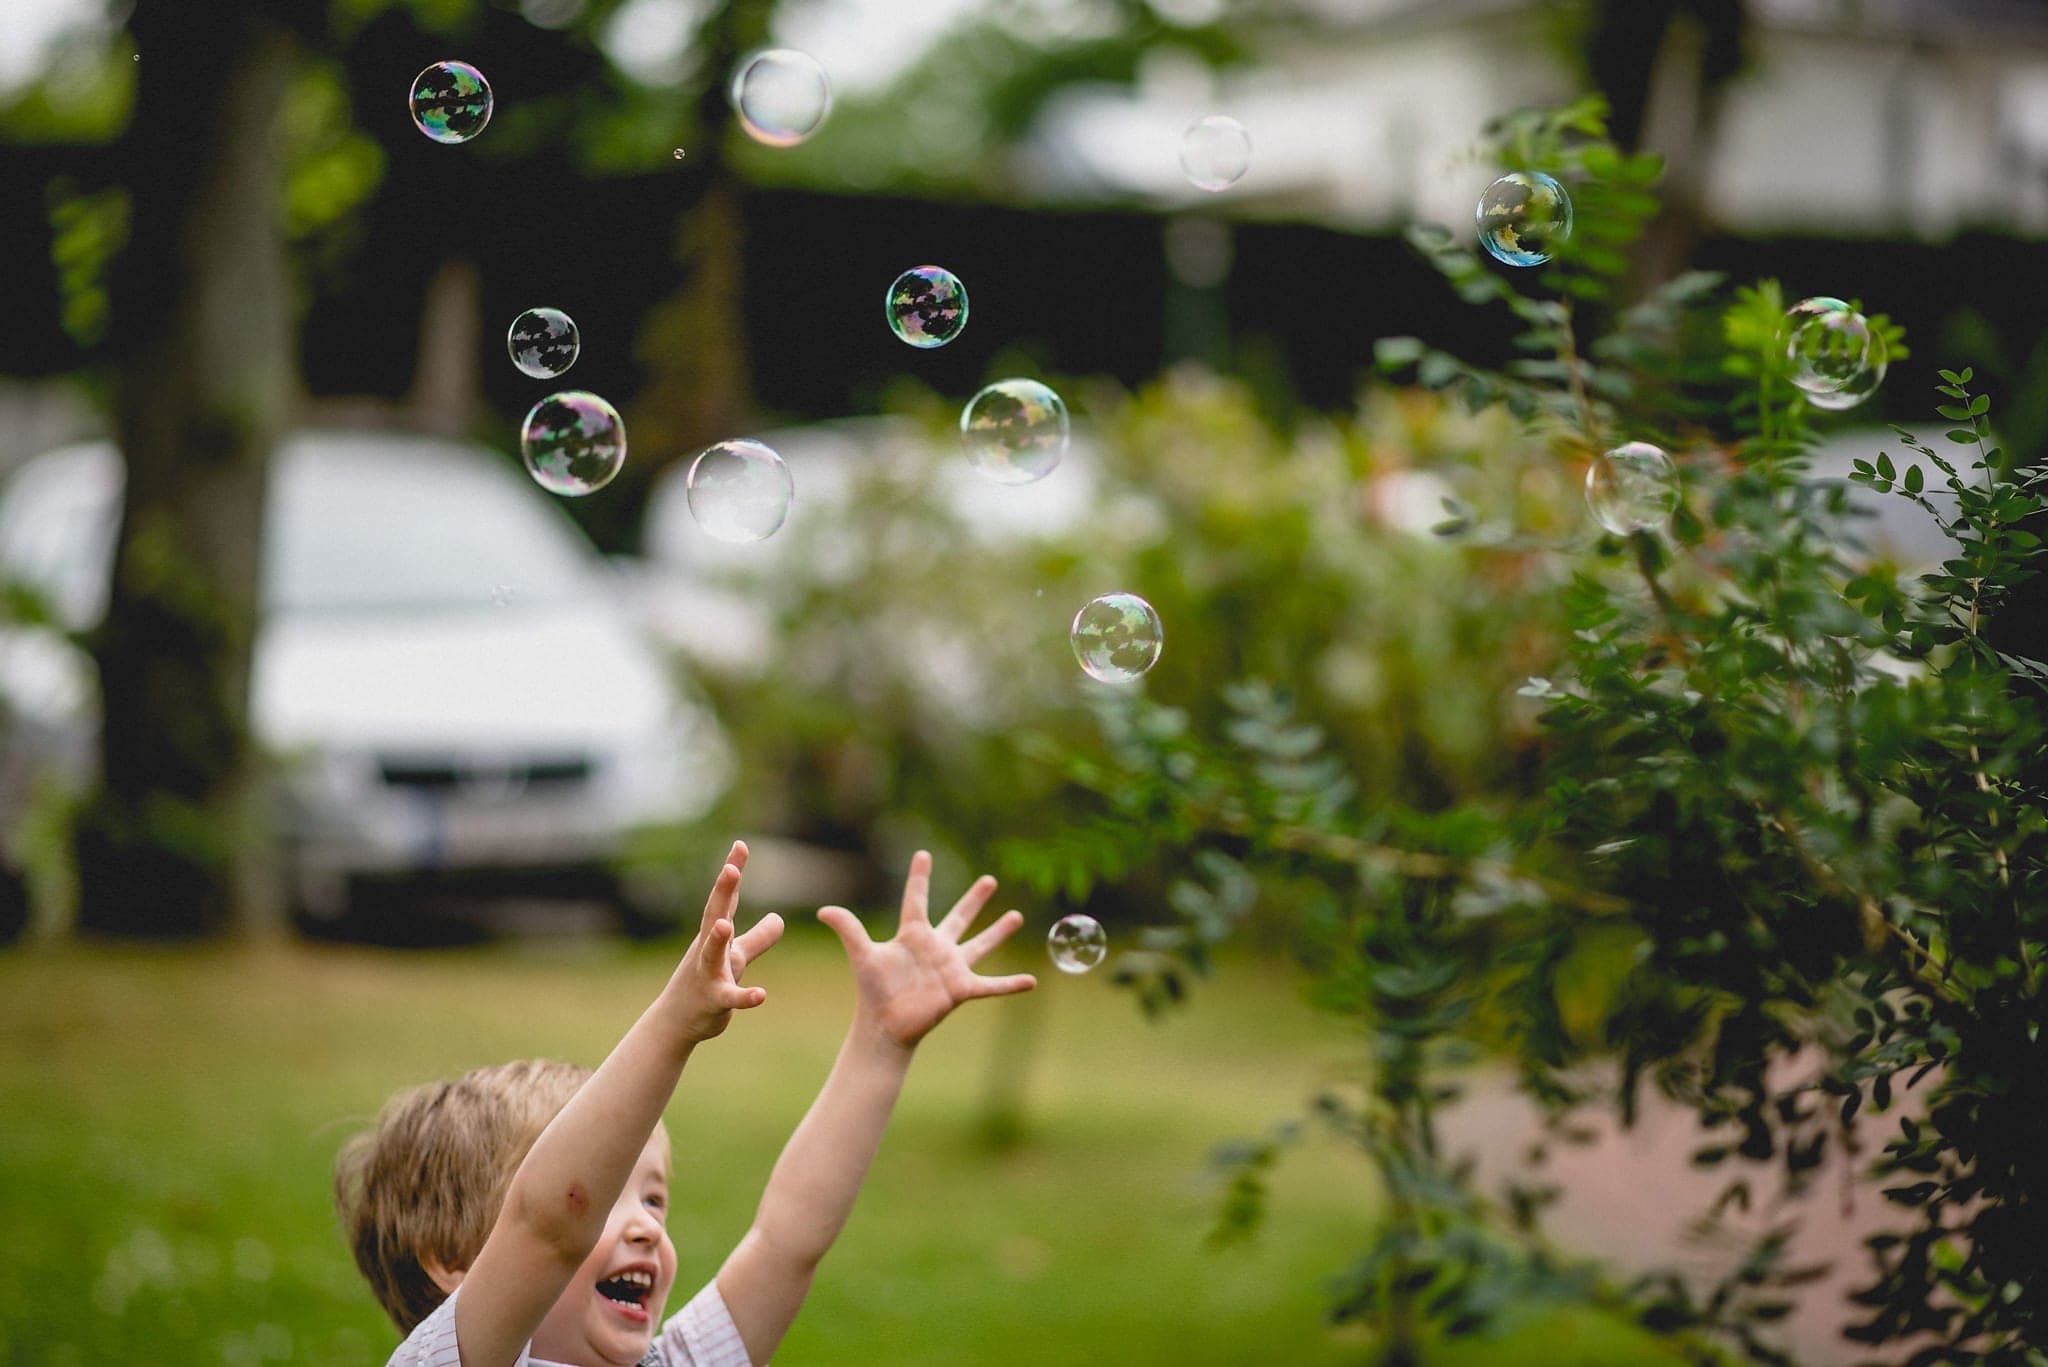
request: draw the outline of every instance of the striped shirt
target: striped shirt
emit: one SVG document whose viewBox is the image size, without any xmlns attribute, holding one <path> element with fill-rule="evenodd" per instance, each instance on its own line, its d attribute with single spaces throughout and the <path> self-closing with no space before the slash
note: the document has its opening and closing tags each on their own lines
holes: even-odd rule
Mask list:
<svg viewBox="0 0 2048 1367">
<path fill-rule="evenodd" d="M 714 1279 L 665 1322 L 639 1367 L 752 1367 L 745 1348 Z M 389 1359 L 387 1367 L 460 1367 L 454 1308 L 459 1289 L 419 1323 Z M 521 1352 L 514 1367 L 562 1367 L 531 1356 L 530 1345 Z"/>
</svg>

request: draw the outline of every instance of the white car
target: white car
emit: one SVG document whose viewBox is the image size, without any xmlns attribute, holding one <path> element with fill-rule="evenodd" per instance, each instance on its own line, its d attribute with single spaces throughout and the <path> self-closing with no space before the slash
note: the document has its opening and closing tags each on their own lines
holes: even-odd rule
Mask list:
<svg viewBox="0 0 2048 1367">
<path fill-rule="evenodd" d="M 732 754 L 706 707 L 680 693 L 674 666 L 640 634 L 606 565 L 564 512 L 505 459 L 483 448 L 388 432 L 310 432 L 289 439 L 272 461 L 262 573 L 262 614 L 251 678 L 252 728 L 279 772 L 281 830 L 297 912 L 315 922 L 341 917 L 364 890 L 399 883 L 512 894 L 599 889 L 632 921 L 638 913 L 611 870 L 631 833 L 703 817 L 731 781 Z M 104 614 L 124 468 L 109 443 L 70 446 L 27 461 L 0 491 L 0 575 L 39 590 L 67 631 L 87 629 Z M 0 692 L 6 723 L 0 754 L 0 819 L 11 832 L 35 782 L 87 783 L 96 754 L 97 688 L 89 661 L 60 632 L 13 627 L 0 634 Z"/>
</svg>

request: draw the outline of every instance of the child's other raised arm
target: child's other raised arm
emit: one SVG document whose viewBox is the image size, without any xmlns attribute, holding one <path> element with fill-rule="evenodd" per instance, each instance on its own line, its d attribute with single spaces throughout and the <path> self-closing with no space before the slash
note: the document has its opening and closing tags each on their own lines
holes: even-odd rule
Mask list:
<svg viewBox="0 0 2048 1367">
<path fill-rule="evenodd" d="M 736 982 L 747 963 L 771 947 L 783 932 L 781 917 L 770 914 L 743 935 L 735 935 L 733 920 L 747 847 L 736 841 L 707 901 L 700 928 L 665 987 L 598 1068 L 542 1132 L 513 1178 L 499 1215 L 473 1266 L 460 1276 L 462 1294 L 454 1309 L 463 1367 L 511 1367 L 604 1229 L 608 1215 L 655 1128 L 695 1045 L 724 1031 L 734 1011 L 760 1005 L 766 992 Z"/>
<path fill-rule="evenodd" d="M 843 1227 L 886 1128 L 918 1042 L 964 1000 L 1026 991 L 1037 985 L 1031 974 L 983 978 L 971 967 L 1022 925 L 1022 915 L 1011 910 L 971 939 L 962 939 L 993 894 L 997 883 L 987 875 L 977 880 L 935 927 L 928 916 L 931 857 L 921 850 L 912 859 L 895 938 L 877 944 L 850 910 L 827 906 L 818 915 L 841 938 L 857 982 L 858 1002 L 851 1027 L 824 1087 L 777 1160 L 750 1230 L 718 1273 L 717 1284 L 753 1362 L 765 1363 L 780 1343 L 808 1292 L 817 1266 Z"/>
</svg>

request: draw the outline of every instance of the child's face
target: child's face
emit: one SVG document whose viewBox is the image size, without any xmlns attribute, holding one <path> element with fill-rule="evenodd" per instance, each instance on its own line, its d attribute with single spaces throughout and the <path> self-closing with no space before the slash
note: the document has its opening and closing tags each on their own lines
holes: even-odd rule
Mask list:
<svg viewBox="0 0 2048 1367">
<path fill-rule="evenodd" d="M 610 1213 L 605 1230 L 533 1336 L 532 1350 L 534 1357 L 589 1367 L 611 1364 L 631 1367 L 641 1361 L 660 1325 L 676 1271 L 676 1252 L 665 1228 L 669 1188 L 669 1142 L 664 1129 L 657 1127 Z"/>
</svg>

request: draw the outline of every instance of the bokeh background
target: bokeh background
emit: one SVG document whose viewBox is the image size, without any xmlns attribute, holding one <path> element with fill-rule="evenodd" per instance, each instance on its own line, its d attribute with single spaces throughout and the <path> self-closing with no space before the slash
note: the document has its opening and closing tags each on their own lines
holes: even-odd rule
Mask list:
<svg viewBox="0 0 2048 1367">
<path fill-rule="evenodd" d="M 1353 1151 L 1311 1141 L 1273 1172 L 1273 1212 L 1256 1240 L 1212 1246 L 1229 1190 L 1209 1156 L 1298 1114 L 1317 1087 L 1360 1068 L 1358 1042 L 1302 993 L 1276 906 L 1180 1010 L 1152 1020 L 1107 978 L 1055 975 L 1036 946 L 1057 914 L 1086 909 L 1127 942 L 1170 896 L 1153 872 L 1083 889 L 1032 878 L 1066 830 L 1054 751 L 1096 735 L 1101 693 L 1074 669 L 1065 624 L 1090 595 L 1128 587 L 1159 607 L 1168 645 L 1145 689 L 1212 729 L 1230 718 L 1221 683 L 1256 674 L 1297 691 L 1364 784 L 1425 807 L 1529 799 L 1535 706 L 1514 689 L 1554 655 L 1560 569 L 1540 554 L 1465 555 L 1431 535 L 1448 497 L 1537 535 L 1570 536 L 1580 517 L 1576 469 L 1545 466 L 1521 424 L 1374 378 L 1373 341 L 1400 334 L 1482 361 L 1510 354 L 1504 318 L 1464 307 L 1403 236 L 1417 222 L 1465 226 L 1496 166 L 1480 149 L 1495 116 L 1601 92 L 1617 142 L 1664 157 L 1663 209 L 1630 264 L 1638 292 L 1694 269 L 1856 298 L 1905 327 L 1913 349 L 1872 402 L 1829 422 L 1843 453 L 1930 415 L 1935 368 L 1968 363 L 1999 395 L 2006 445 L 2023 465 L 2048 450 L 2048 342 L 2041 325 L 2048 214 L 2048 11 L 2027 0 L 814 0 L 349 0 L 207 7 L 39 0 L 0 28 L 1 472 L 64 442 L 112 435 L 172 508 L 209 473 L 161 432 L 227 406 L 243 453 L 297 426 L 412 432 L 479 442 L 515 467 L 519 417 L 543 390 L 501 359 L 503 326 L 540 303 L 576 318 L 585 349 L 569 379 L 621 408 L 633 445 L 618 481 L 563 508 L 609 558 L 616 595 L 729 745 L 730 768 L 700 821 L 641 832 L 615 852 L 616 886 L 385 887 L 316 922 L 283 879 L 244 876 L 242 827 L 199 883 L 104 876 L 78 837 L 150 802 L 147 772 L 118 808 L 23 766 L 27 721 L 10 703 L 0 1020 L 0 1362 L 79 1364 L 117 1353 L 194 1363 L 379 1361 L 393 1338 L 350 1266 L 325 1204 L 333 1151 L 398 1086 L 522 1053 L 599 1059 L 680 948 L 659 908 L 689 909 L 732 834 L 756 843 L 755 908 L 886 907 L 911 849 L 937 850 L 942 887 L 994 868 L 1030 920 L 999 967 L 1040 971 L 1040 994 L 962 1017 L 928 1046 L 872 1184 L 783 1357 L 788 1362 L 1363 1362 L 1372 1337 L 1323 1323 L 1329 1290 L 1380 1199 Z M 834 1050 L 849 996 L 830 937 L 801 933 L 759 970 L 775 1004 L 695 1063 L 670 1117 L 681 1169 L 709 1174 L 674 1220 L 686 1278 L 713 1270 Z M 1074 413 L 1075 451 L 1046 485 L 994 494 L 963 467 L 947 428 L 980 384 L 1018 373 L 1053 383 Z M 675 477 L 704 444 L 746 434 L 785 444 L 799 478 L 791 523 L 759 549 L 709 546 L 678 508 Z M 1587 1167 L 1574 1235 L 1624 1264 L 1706 1256 L 1644 1233 L 1683 1198 L 1667 1142 L 1616 1139 L 1639 1166 Z M 724 82 L 738 56 L 768 41 L 810 51 L 835 83 L 829 121 L 797 148 L 760 147 L 733 124 Z M 1616 1320 L 1532 1306 L 1493 1340 L 1442 1347 L 1431 1362 L 1645 1363 L 1667 1351 Z M 958 341 L 916 353 L 888 334 L 878 303 L 897 272 L 929 261 L 959 274 L 974 306 Z M 486 72 L 498 103 L 484 135 L 452 148 L 421 137 L 404 104 L 415 71 L 453 56 Z M 1255 146 L 1245 177 L 1217 195 L 1190 186 L 1176 159 L 1183 128 L 1211 112 L 1240 118 Z M 274 266 L 179 248 L 199 202 L 274 235 Z M 1527 1117 L 1482 1100 L 1467 1137 L 1493 1163 Z M 10 585 L 7 647 L 62 632 L 32 593 Z M 1821 1321 L 1801 1330 L 1808 1361 L 1840 1360 Z M 177 655 L 178 637 L 143 632 L 136 652 Z M 195 307 L 201 346 L 164 345 Z M 116 661 L 108 634 L 75 643 Z"/>
</svg>

